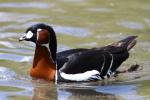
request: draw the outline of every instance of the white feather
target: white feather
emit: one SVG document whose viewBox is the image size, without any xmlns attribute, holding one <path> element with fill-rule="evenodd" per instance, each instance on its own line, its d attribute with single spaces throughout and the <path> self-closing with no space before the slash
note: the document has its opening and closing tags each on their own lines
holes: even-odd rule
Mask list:
<svg viewBox="0 0 150 100">
<path fill-rule="evenodd" d="M 37 32 L 39 32 L 43 30 L 39 28 L 38 30 L 37 28 Z"/>
<path fill-rule="evenodd" d="M 105 55 L 103 55 L 104 60 L 101 70 L 101 73 L 105 65 Z"/>
<path fill-rule="evenodd" d="M 92 71 L 87 71 L 83 73 L 73 74 L 67 74 L 63 72 L 60 72 L 61 77 L 67 80 L 74 81 L 87 81 L 93 78 L 97 79 L 101 79 L 99 75 L 101 74 L 96 70 L 90 70 Z"/>
<path fill-rule="evenodd" d="M 50 53 L 50 57 L 52 60 L 54 64 L 54 60 L 53 60 L 51 55 L 51 51 L 49 47 L 49 43 L 45 44 L 40 45 L 42 46 L 45 46 L 48 50 L 48 52 Z"/>
<path fill-rule="evenodd" d="M 26 34 L 26 38 L 29 39 L 31 39 L 33 35 L 34 34 L 30 31 L 29 30 Z"/>
<path fill-rule="evenodd" d="M 111 69 L 113 64 L 113 59 L 114 61 L 113 56 L 110 52 L 109 55 L 110 53 L 112 60 L 111 58 L 111 62 L 109 68 L 107 72 L 107 74 L 111 75 L 112 71 L 111 73 Z"/>
</svg>

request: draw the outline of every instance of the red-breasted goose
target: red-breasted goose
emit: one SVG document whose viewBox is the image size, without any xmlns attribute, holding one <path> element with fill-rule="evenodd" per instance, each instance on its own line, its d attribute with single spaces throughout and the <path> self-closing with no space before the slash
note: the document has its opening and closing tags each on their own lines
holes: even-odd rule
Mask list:
<svg viewBox="0 0 150 100">
<path fill-rule="evenodd" d="M 19 38 L 19 41 L 24 41 L 22 40 L 34 42 L 36 45 L 34 57 L 33 62 L 33 64 L 30 70 L 30 76 L 35 78 L 39 78 L 52 81 L 60 82 L 65 81 L 65 82 L 76 81 L 92 81 L 101 80 L 107 78 L 108 78 L 113 75 L 118 67 L 129 57 L 129 53 L 128 51 L 136 44 L 136 40 L 135 40 L 137 36 L 130 36 L 122 40 L 103 47 L 99 47 L 88 49 L 83 48 L 73 49 L 68 50 L 57 53 L 57 44 L 56 35 L 52 27 L 48 25 L 40 23 L 41 24 L 36 24 L 28 28 L 23 36 Z"/>
</svg>

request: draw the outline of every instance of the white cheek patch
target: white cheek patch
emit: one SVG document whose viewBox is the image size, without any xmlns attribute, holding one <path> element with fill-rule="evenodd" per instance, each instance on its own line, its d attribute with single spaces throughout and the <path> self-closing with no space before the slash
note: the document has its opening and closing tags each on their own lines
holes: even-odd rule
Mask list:
<svg viewBox="0 0 150 100">
<path fill-rule="evenodd" d="M 37 28 L 37 41 L 39 37 L 39 32 L 43 30 L 39 28 L 38 30 Z"/>
<path fill-rule="evenodd" d="M 34 34 L 30 31 L 29 30 L 26 34 L 26 38 L 29 39 L 31 39 L 33 35 Z"/>
</svg>

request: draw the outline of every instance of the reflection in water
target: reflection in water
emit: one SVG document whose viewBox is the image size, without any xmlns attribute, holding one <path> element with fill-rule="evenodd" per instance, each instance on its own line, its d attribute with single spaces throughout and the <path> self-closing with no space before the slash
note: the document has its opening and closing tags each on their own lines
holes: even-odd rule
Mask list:
<svg viewBox="0 0 150 100">
<path fill-rule="evenodd" d="M 33 88 L 33 96 L 32 100 L 57 100 L 57 90 L 54 83 L 50 82 L 46 82 L 42 80 L 43 81 L 39 80 L 34 80 L 33 82 L 32 80 Z"/>
<path fill-rule="evenodd" d="M 102 93 L 96 91 L 92 89 L 88 89 L 76 88 L 60 88 L 58 91 L 59 94 L 59 92 L 62 93 L 66 92 L 66 95 L 68 92 L 68 97 L 64 99 L 63 100 L 117 100 L 117 99 L 114 95 Z M 59 96 L 58 95 L 58 100 L 62 100 L 61 98 L 63 98 L 63 95 L 61 96 L 58 94 Z"/>
<path fill-rule="evenodd" d="M 33 96 L 32 100 L 117 100 L 117 97 L 114 95 L 108 93 L 104 93 L 96 91 L 95 88 L 97 87 L 91 87 L 89 82 L 89 86 L 84 86 L 85 84 L 80 83 L 69 85 L 65 84 L 65 86 L 62 84 L 55 85 L 54 83 L 46 82 L 41 82 L 41 80 L 39 85 L 39 82 L 35 81 L 34 81 L 31 83 L 35 85 L 32 86 L 34 87 L 33 92 Z"/>
<path fill-rule="evenodd" d="M 49 100 L 47 99 L 52 100 L 57 100 L 56 97 L 57 99 L 56 94 L 57 96 L 57 92 L 55 88 L 48 87 L 40 86 L 42 87 L 37 86 L 39 87 L 34 87 L 33 94 L 34 94 L 32 100 Z"/>
<path fill-rule="evenodd" d="M 54 82 L 49 82 L 38 80 L 39 81 L 35 80 L 37 81 L 32 81 L 33 87 L 34 87 L 33 91 L 33 95 L 32 100 L 142 100 L 146 97 L 142 96 L 140 96 L 137 91 L 137 87 L 134 82 L 129 84 L 129 82 L 125 83 L 122 83 L 121 81 L 117 83 L 116 82 L 115 80 L 109 80 L 93 82 L 88 82 L 70 83 L 64 83 L 54 84 Z"/>
</svg>

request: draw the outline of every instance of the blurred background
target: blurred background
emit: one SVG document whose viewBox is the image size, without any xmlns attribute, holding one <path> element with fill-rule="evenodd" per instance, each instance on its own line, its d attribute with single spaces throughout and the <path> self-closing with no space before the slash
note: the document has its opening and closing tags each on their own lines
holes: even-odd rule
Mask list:
<svg viewBox="0 0 150 100">
<path fill-rule="evenodd" d="M 47 99 L 56 100 L 54 99 L 63 100 L 90 100 L 92 99 L 97 100 L 101 99 L 102 100 L 149 100 L 150 98 L 150 54 L 150 1 L 148 0 L 12 0 L 0 0 L 0 100 L 31 100 L 49 100 Z M 129 59 L 121 66 L 121 70 L 129 68 L 132 65 L 137 63 L 144 68 L 142 70 L 127 74 L 123 74 L 118 77 L 114 79 L 106 80 L 101 82 L 64 84 L 55 85 L 54 83 L 41 81 L 32 81 L 28 74 L 28 71 L 32 63 L 32 59 L 34 52 L 35 44 L 27 42 L 23 42 L 19 43 L 18 39 L 25 31 L 28 27 L 37 23 L 45 23 L 51 25 L 54 29 L 56 33 L 57 37 L 58 45 L 58 52 L 64 50 L 72 48 L 89 48 L 103 46 L 111 43 L 130 35 L 138 35 L 137 44 L 131 51 L 131 54 Z"/>
</svg>

